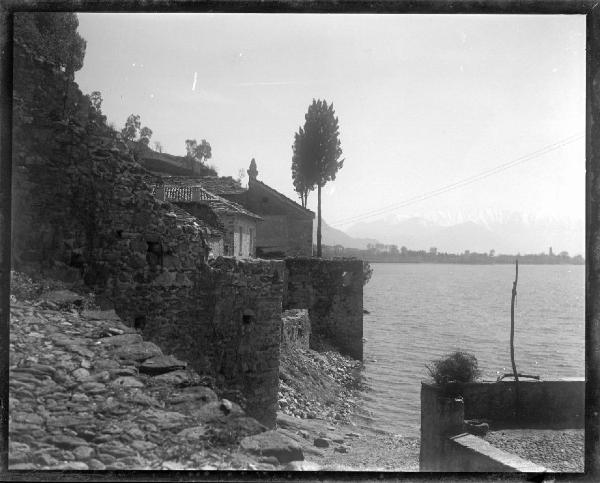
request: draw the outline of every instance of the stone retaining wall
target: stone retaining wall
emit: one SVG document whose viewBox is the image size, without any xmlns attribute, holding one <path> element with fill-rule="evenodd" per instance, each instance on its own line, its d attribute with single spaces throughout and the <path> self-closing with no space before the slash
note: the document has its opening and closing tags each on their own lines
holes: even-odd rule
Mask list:
<svg viewBox="0 0 600 483">
<path fill-rule="evenodd" d="M 311 325 L 311 346 L 316 339 L 325 339 L 337 347 L 342 353 L 359 360 L 363 359 L 363 261 L 354 259 L 330 260 L 299 257 L 285 259 L 287 279 L 283 303 L 284 309 L 308 308 Z"/>
<path fill-rule="evenodd" d="M 211 220 L 194 217 L 176 206 L 155 199 L 145 180 L 149 175 L 113 130 L 106 125 L 106 118 L 92 107 L 88 98 L 59 69 L 16 44 L 14 65 L 13 186 L 12 244 L 14 268 L 27 273 L 81 283 L 94 290 L 103 308 L 114 308 L 124 321 L 169 352 L 189 361 L 198 372 L 213 375 L 219 385 L 246 400 L 248 413 L 268 425 L 274 425 L 277 400 L 279 349 L 281 338 L 281 316 L 284 294 L 289 308 L 309 308 L 314 334 L 327 338 L 350 356 L 362 359 L 362 260 L 327 261 L 307 258 L 282 261 L 218 259 L 207 263 Z"/>
</svg>

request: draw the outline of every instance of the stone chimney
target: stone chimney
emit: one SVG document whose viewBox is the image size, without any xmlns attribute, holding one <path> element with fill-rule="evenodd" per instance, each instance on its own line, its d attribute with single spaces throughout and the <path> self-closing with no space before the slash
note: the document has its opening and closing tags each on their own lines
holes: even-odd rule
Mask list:
<svg viewBox="0 0 600 483">
<path fill-rule="evenodd" d="M 254 158 L 252 158 L 249 169 L 247 171 L 249 178 L 249 180 L 251 180 L 255 181 L 257 178 L 258 172 L 256 163 Z"/>
</svg>

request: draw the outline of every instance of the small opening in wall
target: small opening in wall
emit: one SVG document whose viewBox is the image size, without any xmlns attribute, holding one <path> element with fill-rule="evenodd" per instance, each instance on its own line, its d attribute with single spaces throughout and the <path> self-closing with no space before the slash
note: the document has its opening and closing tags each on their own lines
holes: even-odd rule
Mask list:
<svg viewBox="0 0 600 483">
<path fill-rule="evenodd" d="M 255 319 L 255 312 L 249 309 L 245 309 L 242 315 L 242 322 L 246 325 L 251 324 Z"/>
<path fill-rule="evenodd" d="M 161 242 L 157 241 L 147 241 L 147 253 L 146 258 L 148 263 L 152 266 L 162 265 L 163 261 L 163 248 Z"/>
<path fill-rule="evenodd" d="M 70 266 L 77 268 L 80 268 L 84 266 L 85 262 L 85 260 L 81 252 L 77 251 L 73 251 L 72 253 L 71 251 L 70 263 L 69 261 Z"/>
<path fill-rule="evenodd" d="M 117 231 L 116 229 L 116 234 L 118 238 L 122 238 L 123 231 L 122 229 L 118 229 Z"/>
<path fill-rule="evenodd" d="M 139 316 L 134 318 L 134 328 L 143 331 L 145 327 L 146 323 L 146 317 L 144 316 Z"/>
</svg>

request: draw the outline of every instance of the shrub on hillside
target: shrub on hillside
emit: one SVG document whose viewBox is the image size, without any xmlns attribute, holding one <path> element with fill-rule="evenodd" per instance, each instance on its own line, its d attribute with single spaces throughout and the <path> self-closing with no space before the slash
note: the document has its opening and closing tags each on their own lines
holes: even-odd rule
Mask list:
<svg viewBox="0 0 600 483">
<path fill-rule="evenodd" d="M 476 357 L 468 352 L 456 351 L 440 359 L 434 361 L 426 366 L 430 376 L 436 384 L 441 385 L 454 382 L 472 382 L 479 378 L 481 372 L 478 367 L 478 363 Z"/>
</svg>

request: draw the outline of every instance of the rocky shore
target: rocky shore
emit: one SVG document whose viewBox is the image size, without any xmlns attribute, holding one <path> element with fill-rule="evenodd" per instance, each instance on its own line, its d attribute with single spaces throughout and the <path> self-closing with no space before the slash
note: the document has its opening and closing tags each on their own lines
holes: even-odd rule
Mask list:
<svg viewBox="0 0 600 483">
<path fill-rule="evenodd" d="M 322 342 L 318 351 L 293 347 L 283 347 L 281 355 L 279 401 L 280 410 L 277 420 L 278 432 L 294 440 L 301 446 L 306 460 L 312 463 L 305 469 L 318 467 L 326 471 L 419 471 L 419 439 L 402 437 L 392 433 L 376 430 L 356 423 L 355 416 L 360 413 L 360 391 L 364 386 L 361 370 L 362 362 L 343 356 Z"/>
</svg>

